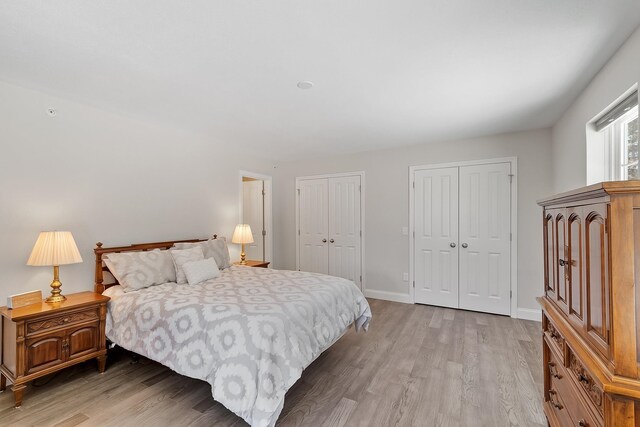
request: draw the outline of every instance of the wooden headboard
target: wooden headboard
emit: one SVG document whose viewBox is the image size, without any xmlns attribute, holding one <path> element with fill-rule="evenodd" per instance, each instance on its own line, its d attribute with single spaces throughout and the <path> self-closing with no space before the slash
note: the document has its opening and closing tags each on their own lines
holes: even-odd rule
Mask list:
<svg viewBox="0 0 640 427">
<path fill-rule="evenodd" d="M 172 247 L 177 243 L 191 243 L 205 241 L 208 239 L 188 239 L 186 240 L 170 241 L 147 243 L 133 244 L 126 246 L 103 248 L 103 243 L 98 242 L 94 250 L 95 256 L 95 292 L 100 293 L 100 294 L 108 288 L 119 284 L 114 275 L 114 282 L 107 284 L 102 283 L 104 279 L 103 274 L 105 271 L 109 271 L 103 262 L 103 255 L 111 253 L 146 251 L 157 249 L 168 249 Z M 213 239 L 217 239 L 217 235 L 213 235 Z"/>
</svg>

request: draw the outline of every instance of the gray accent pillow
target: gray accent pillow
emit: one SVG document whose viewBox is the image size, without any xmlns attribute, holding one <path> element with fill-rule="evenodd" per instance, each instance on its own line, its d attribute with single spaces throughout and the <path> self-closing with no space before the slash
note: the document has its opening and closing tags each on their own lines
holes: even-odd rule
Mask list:
<svg viewBox="0 0 640 427">
<path fill-rule="evenodd" d="M 213 258 L 220 269 L 225 269 L 231 267 L 230 257 L 225 238 L 219 238 L 217 239 L 211 239 L 203 242 L 185 243 L 176 243 L 174 246 L 175 249 L 185 249 L 191 247 L 197 246 L 201 247 L 203 253 L 205 258 Z"/>
<path fill-rule="evenodd" d="M 184 284 L 188 282 L 183 267 L 183 265 L 190 262 L 199 261 L 203 260 L 204 258 L 203 252 L 200 246 L 194 246 L 189 248 L 183 249 L 175 249 L 171 250 L 171 254 L 175 268 L 176 274 L 176 282 L 179 284 Z"/>
<path fill-rule="evenodd" d="M 135 252 L 113 253 L 108 254 L 104 258 L 105 263 L 109 270 L 126 292 L 133 291 L 155 285 L 176 281 L 176 272 L 172 257 L 168 250 L 157 250 Z"/>
</svg>

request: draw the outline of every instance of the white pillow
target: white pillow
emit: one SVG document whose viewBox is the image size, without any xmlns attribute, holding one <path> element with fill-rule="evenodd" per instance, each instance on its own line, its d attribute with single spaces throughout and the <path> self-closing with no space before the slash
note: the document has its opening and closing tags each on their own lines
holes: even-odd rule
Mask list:
<svg viewBox="0 0 640 427">
<path fill-rule="evenodd" d="M 115 253 L 111 253 L 105 256 L 104 261 L 109 270 L 126 292 L 140 289 L 155 285 L 176 281 L 176 274 L 172 258 L 167 251 L 156 250 L 146 251 Z"/>
<path fill-rule="evenodd" d="M 201 247 L 205 258 L 213 258 L 220 269 L 225 269 L 231 267 L 230 257 L 225 238 L 218 238 L 201 242 L 185 243 L 176 243 L 174 246 L 175 249 L 185 249 L 197 246 Z"/>
<path fill-rule="evenodd" d="M 112 299 L 114 299 L 123 295 L 126 293 L 124 289 L 121 285 L 117 285 L 107 288 L 102 294 L 102 295 L 110 297 Z"/>
<path fill-rule="evenodd" d="M 188 262 L 199 261 L 204 259 L 204 255 L 202 250 L 200 246 L 195 246 L 190 248 L 184 249 L 175 249 L 171 250 L 171 255 L 173 258 L 173 262 L 175 267 L 177 283 L 179 284 L 183 284 L 187 283 L 187 279 L 185 274 L 183 270 L 183 265 Z"/>
<path fill-rule="evenodd" d="M 183 270 L 189 285 L 194 285 L 210 279 L 218 277 L 220 273 L 218 266 L 213 258 L 207 258 L 202 260 L 187 262 L 182 265 Z"/>
</svg>

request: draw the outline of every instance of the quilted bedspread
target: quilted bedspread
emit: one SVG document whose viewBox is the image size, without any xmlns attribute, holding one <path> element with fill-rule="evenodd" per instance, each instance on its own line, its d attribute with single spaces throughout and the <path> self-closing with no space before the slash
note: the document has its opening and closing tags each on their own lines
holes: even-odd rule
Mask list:
<svg viewBox="0 0 640 427">
<path fill-rule="evenodd" d="M 352 281 L 320 274 L 234 266 L 221 272 L 219 277 L 193 286 L 168 283 L 124 294 L 114 298 L 109 304 L 106 333 L 110 340 L 120 346 L 156 361 L 181 374 L 209 382 L 214 398 L 253 426 L 274 426 L 283 407 L 285 393 L 300 377 L 303 370 L 321 353 L 331 345 L 354 323 L 357 328 L 367 329 L 371 314 L 367 300 Z"/>
</svg>

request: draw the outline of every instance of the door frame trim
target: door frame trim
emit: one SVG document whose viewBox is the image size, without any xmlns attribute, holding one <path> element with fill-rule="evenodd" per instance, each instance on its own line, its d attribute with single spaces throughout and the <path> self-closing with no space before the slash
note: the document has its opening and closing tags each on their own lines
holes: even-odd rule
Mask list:
<svg viewBox="0 0 640 427">
<path fill-rule="evenodd" d="M 409 166 L 409 184 L 408 186 L 409 196 L 409 292 L 411 302 L 415 304 L 415 288 L 413 285 L 415 279 L 414 268 L 415 266 L 414 261 L 415 238 L 413 234 L 415 231 L 415 221 L 414 214 L 415 204 L 413 187 L 416 171 L 434 169 L 500 163 L 510 163 L 512 177 L 511 192 L 511 204 L 510 208 L 511 220 L 510 228 L 512 238 L 510 252 L 510 288 L 511 294 L 510 317 L 517 318 L 518 310 L 518 286 L 517 275 L 518 271 L 517 267 L 518 253 L 518 236 L 517 232 L 518 228 L 517 220 L 518 204 L 517 190 L 518 188 L 517 157 L 504 157 L 500 158 L 483 159 L 443 163 Z"/>
<path fill-rule="evenodd" d="M 265 198 L 265 211 L 264 213 L 268 239 L 266 247 L 265 259 L 273 264 L 273 243 L 274 239 L 273 226 L 273 180 L 272 176 L 257 173 L 244 170 L 239 170 L 239 214 L 238 223 L 243 223 L 243 206 L 244 202 L 243 193 L 243 182 L 242 178 L 246 177 L 264 181 L 265 185 L 265 193 L 268 195 Z"/>
<path fill-rule="evenodd" d="M 296 269 L 300 270 L 300 236 L 298 232 L 300 228 L 300 197 L 298 191 L 300 189 L 299 182 L 305 180 L 335 178 L 353 176 L 359 176 L 361 188 L 360 191 L 360 224 L 362 235 L 360 239 L 361 248 L 360 265 L 362 278 L 361 289 L 364 294 L 366 289 L 365 248 L 365 239 L 366 235 L 365 230 L 365 171 L 354 171 L 341 173 L 300 176 L 295 178 L 295 227 L 294 231 L 296 238 Z"/>
</svg>

